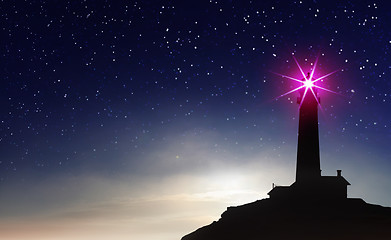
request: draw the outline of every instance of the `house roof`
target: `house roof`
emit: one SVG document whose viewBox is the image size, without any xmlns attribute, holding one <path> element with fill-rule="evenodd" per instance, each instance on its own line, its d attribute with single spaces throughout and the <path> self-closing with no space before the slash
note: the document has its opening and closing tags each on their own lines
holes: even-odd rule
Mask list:
<svg viewBox="0 0 391 240">
<path fill-rule="evenodd" d="M 321 180 L 320 180 L 323 184 L 332 183 L 337 183 L 335 182 L 342 183 L 348 185 L 352 185 L 342 176 L 321 176 Z"/>
</svg>

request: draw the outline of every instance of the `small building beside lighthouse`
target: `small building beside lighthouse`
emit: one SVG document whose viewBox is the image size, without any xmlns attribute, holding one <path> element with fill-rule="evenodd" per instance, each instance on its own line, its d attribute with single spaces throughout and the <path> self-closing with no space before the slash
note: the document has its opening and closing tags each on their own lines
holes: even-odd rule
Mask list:
<svg viewBox="0 0 391 240">
<path fill-rule="evenodd" d="M 347 199 L 347 186 L 351 184 L 340 174 L 340 170 L 338 170 L 337 176 L 320 176 L 319 178 L 306 182 L 296 182 L 289 186 L 275 186 L 268 194 L 271 198 L 275 199 L 279 198 L 298 199 L 322 199 L 326 200 L 341 199 Z"/>
</svg>

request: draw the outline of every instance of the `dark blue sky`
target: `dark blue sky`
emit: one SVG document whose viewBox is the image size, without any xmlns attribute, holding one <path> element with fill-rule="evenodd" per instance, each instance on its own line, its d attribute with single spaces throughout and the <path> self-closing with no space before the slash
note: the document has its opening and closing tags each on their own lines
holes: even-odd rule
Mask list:
<svg viewBox="0 0 391 240">
<path fill-rule="evenodd" d="M 1 87 L 0 134 L 0 191 L 9 196 L 1 201 L 10 204 L 32 185 L 95 176 L 108 180 L 127 178 L 140 185 L 147 179 L 161 179 L 182 174 L 196 176 L 228 166 L 238 167 L 254 163 L 260 164 L 259 175 L 270 172 L 270 177 L 263 180 L 268 187 L 272 181 L 279 181 L 279 172 L 271 171 L 270 164 L 286 169 L 280 181 L 293 181 L 296 149 L 298 114 L 295 94 L 274 100 L 295 86 L 293 82 L 275 75 L 271 71 L 294 76 L 299 73 L 291 55 L 295 56 L 307 71 L 319 55 L 319 75 L 340 70 L 323 82 L 324 86 L 342 95 L 335 95 L 321 91 L 320 136 L 322 170 L 333 175 L 336 168 L 343 168 L 346 177 L 355 187 L 352 193 L 358 195 L 362 194 L 377 203 L 388 204 L 385 193 L 391 178 L 387 176 L 391 169 L 391 129 L 391 48 L 391 5 L 386 1 L 114 1 L 87 1 L 1 1 L 0 6 Z M 69 181 L 65 189 L 71 189 L 75 182 Z M 42 190 L 45 198 L 54 192 Z M 379 187 L 379 192 L 373 193 L 375 187 Z"/>
</svg>

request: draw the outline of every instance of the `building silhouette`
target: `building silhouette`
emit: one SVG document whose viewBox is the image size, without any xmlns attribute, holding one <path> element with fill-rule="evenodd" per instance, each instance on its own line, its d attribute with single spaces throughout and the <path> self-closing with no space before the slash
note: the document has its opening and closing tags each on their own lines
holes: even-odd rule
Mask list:
<svg viewBox="0 0 391 240">
<path fill-rule="evenodd" d="M 297 152 L 296 175 L 296 181 L 290 186 L 276 186 L 267 194 L 272 198 L 311 198 L 330 199 L 347 198 L 347 186 L 351 184 L 341 175 L 342 170 L 337 170 L 337 176 L 321 176 L 319 144 L 318 115 L 318 106 L 320 99 L 317 95 L 317 88 L 305 90 L 303 87 L 299 92 L 301 96 L 297 98 L 297 103 L 300 104 L 299 115 L 298 143 Z"/>
</svg>

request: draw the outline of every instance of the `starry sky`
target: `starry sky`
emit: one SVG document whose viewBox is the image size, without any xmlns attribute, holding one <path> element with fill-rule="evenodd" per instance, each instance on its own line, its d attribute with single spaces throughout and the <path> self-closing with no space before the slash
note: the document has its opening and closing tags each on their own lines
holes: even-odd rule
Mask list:
<svg viewBox="0 0 391 240">
<path fill-rule="evenodd" d="M 228 206 L 242 204 L 266 197 L 272 184 L 289 185 L 294 181 L 296 156 L 298 117 L 297 92 L 275 99 L 297 86 L 295 82 L 277 75 L 273 72 L 300 78 L 300 73 L 292 57 L 296 58 L 305 71 L 309 71 L 319 57 L 315 78 L 337 70 L 319 84 L 338 93 L 334 94 L 320 90 L 321 108 L 319 115 L 321 166 L 323 175 L 334 175 L 337 168 L 351 184 L 348 191 L 349 197 L 361 197 L 368 202 L 390 206 L 391 158 L 391 4 L 386 1 L 308 1 L 203 0 L 197 1 L 133 1 L 89 0 L 17 1 L 5 0 L 0 2 L 0 82 L 0 239 L 111 239 L 167 240 L 176 239 L 217 219 Z"/>
</svg>

